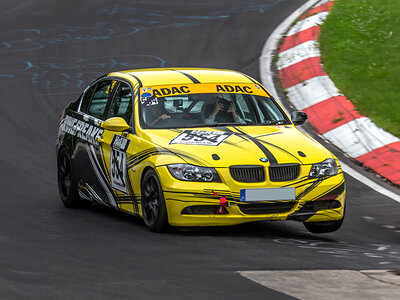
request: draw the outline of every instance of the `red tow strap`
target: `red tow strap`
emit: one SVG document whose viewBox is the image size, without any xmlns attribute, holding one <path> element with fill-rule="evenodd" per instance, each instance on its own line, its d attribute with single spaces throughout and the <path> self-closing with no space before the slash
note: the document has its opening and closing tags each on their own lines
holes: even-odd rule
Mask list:
<svg viewBox="0 0 400 300">
<path fill-rule="evenodd" d="M 226 202 L 226 197 L 222 197 L 221 195 L 221 198 L 216 192 L 212 190 L 213 195 L 218 196 L 216 197 L 220 197 L 220 204 L 219 205 L 217 209 L 217 214 L 223 214 L 225 212 Z"/>
</svg>

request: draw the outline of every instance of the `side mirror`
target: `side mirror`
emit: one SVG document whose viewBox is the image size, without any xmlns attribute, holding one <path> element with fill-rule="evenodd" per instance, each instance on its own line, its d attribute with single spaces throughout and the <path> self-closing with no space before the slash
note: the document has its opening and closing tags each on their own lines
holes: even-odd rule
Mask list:
<svg viewBox="0 0 400 300">
<path fill-rule="evenodd" d="M 295 126 L 296 125 L 301 125 L 305 123 L 305 122 L 308 118 L 307 114 L 303 112 L 299 111 L 293 111 L 291 114 L 291 119 Z"/>
<path fill-rule="evenodd" d="M 130 127 L 124 119 L 120 117 L 113 117 L 108 119 L 104 122 L 102 127 L 107 130 L 112 131 L 124 131 L 130 128 Z"/>
</svg>

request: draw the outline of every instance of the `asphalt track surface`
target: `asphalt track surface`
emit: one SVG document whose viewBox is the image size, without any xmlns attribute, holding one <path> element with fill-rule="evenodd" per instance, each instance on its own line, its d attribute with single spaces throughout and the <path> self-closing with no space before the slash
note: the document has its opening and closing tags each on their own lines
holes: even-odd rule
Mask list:
<svg viewBox="0 0 400 300">
<path fill-rule="evenodd" d="M 59 117 L 63 106 L 76 98 L 90 81 L 109 71 L 144 67 L 185 66 L 228 68 L 238 70 L 259 78 L 259 58 L 264 42 L 277 25 L 304 2 L 299 0 L 230 1 L 164 1 L 160 0 L 140 1 L 20 1 L 2 2 L 0 36 L 0 83 L 1 87 L 0 118 L 1 203 L 0 220 L 0 299 L 188 299 L 244 299 L 290 299 L 290 297 L 252 282 L 235 272 L 245 270 L 380 269 L 397 270 L 400 266 L 400 205 L 347 176 L 348 200 L 346 220 L 339 232 L 323 235 L 314 235 L 307 232 L 300 222 L 268 222 L 223 228 L 212 228 L 191 232 L 172 231 L 163 235 L 148 232 L 140 219 L 95 205 L 89 209 L 65 209 L 59 200 L 56 182 L 55 142 Z"/>
</svg>

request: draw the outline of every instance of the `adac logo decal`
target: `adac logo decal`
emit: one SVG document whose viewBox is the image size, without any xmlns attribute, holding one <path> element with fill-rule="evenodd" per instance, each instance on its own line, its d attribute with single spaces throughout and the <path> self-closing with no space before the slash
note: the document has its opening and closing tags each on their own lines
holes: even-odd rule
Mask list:
<svg viewBox="0 0 400 300">
<path fill-rule="evenodd" d="M 245 93 L 252 94 L 253 92 L 251 87 L 249 86 L 230 85 L 216 85 L 217 92 L 240 93 Z"/>
<path fill-rule="evenodd" d="M 159 89 L 153 88 L 153 95 L 156 96 L 168 96 L 180 94 L 186 94 L 190 93 L 190 90 L 188 86 L 182 86 L 178 87 L 160 88 Z"/>
<path fill-rule="evenodd" d="M 77 137 L 87 141 L 93 144 L 98 145 L 97 138 L 103 135 L 104 129 L 91 125 L 86 122 L 67 115 L 62 121 L 59 130 Z"/>
</svg>

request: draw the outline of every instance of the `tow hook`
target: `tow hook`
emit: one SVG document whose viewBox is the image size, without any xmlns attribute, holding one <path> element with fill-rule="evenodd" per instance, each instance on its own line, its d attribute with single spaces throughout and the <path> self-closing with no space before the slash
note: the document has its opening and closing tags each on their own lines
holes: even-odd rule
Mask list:
<svg viewBox="0 0 400 300">
<path fill-rule="evenodd" d="M 217 209 L 217 214 L 224 214 L 226 207 L 226 202 L 227 204 L 226 197 L 221 196 L 221 197 L 214 191 L 212 191 L 213 195 L 214 195 L 220 198 L 220 203 Z"/>
</svg>

